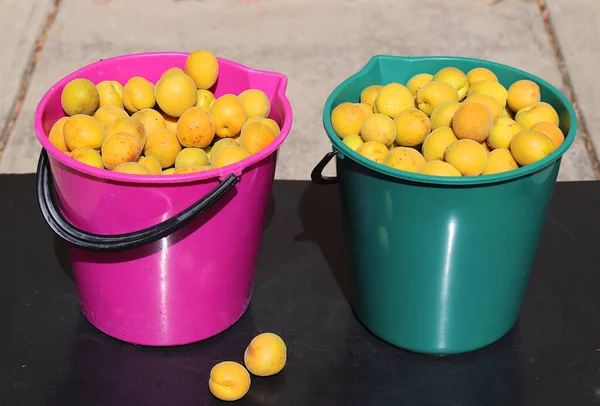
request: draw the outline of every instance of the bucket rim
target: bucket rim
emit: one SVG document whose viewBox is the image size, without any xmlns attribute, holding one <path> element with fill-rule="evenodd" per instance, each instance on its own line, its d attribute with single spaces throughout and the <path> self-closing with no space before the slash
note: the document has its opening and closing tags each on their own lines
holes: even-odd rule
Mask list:
<svg viewBox="0 0 600 406">
<path fill-rule="evenodd" d="M 86 73 L 100 66 L 105 63 L 135 59 L 139 60 L 166 57 L 179 57 L 184 61 L 191 52 L 184 52 L 154 51 L 137 53 L 124 54 L 101 59 L 83 66 L 60 79 L 48 89 L 38 104 L 34 116 L 34 128 L 39 142 L 52 158 L 66 166 L 82 173 L 99 179 L 126 183 L 145 184 L 165 184 L 182 183 L 217 179 L 222 180 L 231 173 L 240 176 L 245 169 L 263 160 L 278 150 L 290 133 L 293 119 L 292 107 L 286 93 L 288 84 L 288 78 L 285 74 L 278 72 L 251 68 L 238 62 L 215 56 L 219 64 L 227 64 L 247 73 L 255 75 L 263 75 L 273 81 L 278 81 L 276 96 L 282 101 L 284 117 L 279 134 L 272 143 L 262 150 L 243 160 L 227 166 L 194 173 L 163 175 L 147 175 L 122 173 L 94 167 L 78 161 L 64 154 L 49 141 L 48 134 L 44 131 L 42 123 L 42 116 L 53 95 L 70 81 L 77 78 L 85 77 Z M 139 76 L 144 76 L 141 71 Z"/>
<path fill-rule="evenodd" d="M 432 185 L 484 185 L 509 181 L 534 174 L 552 165 L 561 158 L 573 143 L 577 134 L 578 122 L 576 113 L 571 103 L 564 94 L 553 85 L 539 77 L 521 69 L 497 62 L 482 59 L 458 56 L 439 55 L 425 56 L 403 56 L 383 54 L 379 54 L 371 57 L 367 63 L 359 70 L 338 84 L 328 97 L 324 105 L 322 119 L 326 133 L 332 144 L 332 148 L 338 158 L 343 159 L 347 157 L 365 167 L 374 171 L 397 179 Z M 483 67 L 511 72 L 519 75 L 523 79 L 529 79 L 543 86 L 558 98 L 567 110 L 569 121 L 569 129 L 562 144 L 546 157 L 532 164 L 501 173 L 489 175 L 450 177 L 452 176 L 434 176 L 398 170 L 375 162 L 359 154 L 344 144 L 333 129 L 330 116 L 334 100 L 344 88 L 359 78 L 366 75 L 371 68 L 383 60 L 403 61 L 407 64 L 434 60 L 447 62 L 449 67 L 454 61 L 466 61 L 479 64 Z"/>
</svg>

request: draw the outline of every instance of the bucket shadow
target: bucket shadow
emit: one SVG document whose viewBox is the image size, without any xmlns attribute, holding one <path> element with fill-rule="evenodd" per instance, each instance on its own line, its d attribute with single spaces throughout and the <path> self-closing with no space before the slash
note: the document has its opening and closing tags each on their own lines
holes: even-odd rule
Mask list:
<svg viewBox="0 0 600 406">
<path fill-rule="evenodd" d="M 357 392 L 354 398 L 355 404 L 462 405 L 486 405 L 495 406 L 524 404 L 526 395 L 524 385 L 524 364 L 519 347 L 523 339 L 517 327 L 502 339 L 486 347 L 476 351 L 459 355 L 435 356 L 396 350 L 392 347 L 386 348 L 379 344 L 377 348 L 387 355 L 383 361 L 372 362 L 372 352 L 369 347 L 354 343 L 351 347 L 360 347 L 362 351 L 355 354 L 355 363 L 360 367 L 361 376 L 352 383 Z M 390 393 L 390 387 L 394 387 L 394 392 Z M 348 340 L 358 340 L 349 336 Z"/>
<path fill-rule="evenodd" d="M 108 405 L 119 406 L 143 405 L 148 406 L 177 405 L 211 405 L 222 404 L 210 394 L 206 383 L 211 369 L 217 362 L 228 360 L 240 361 L 239 354 L 243 354 L 249 339 L 256 331 L 253 313 L 249 309 L 234 325 L 220 334 L 201 342 L 175 347 L 149 347 L 134 345 L 114 339 L 98 331 L 80 314 L 73 326 L 75 339 L 70 349 L 63 373 L 51 383 L 53 389 L 48 391 L 44 404 L 49 406 L 76 405 L 103 406 Z M 268 400 L 278 395 L 285 382 L 281 377 L 274 387 L 272 381 L 254 382 L 247 397 L 253 400 L 252 404 L 268 404 Z"/>
<path fill-rule="evenodd" d="M 272 189 L 271 192 L 269 196 L 269 200 L 268 205 L 266 211 L 265 219 L 263 227 L 263 232 L 268 228 L 273 218 L 275 211 L 275 200 L 274 195 Z"/>
<path fill-rule="evenodd" d="M 200 404 L 209 404 L 210 399 L 203 386 L 198 385 L 197 381 L 204 381 L 207 373 L 205 365 L 198 365 L 185 348 L 154 348 L 148 349 L 117 341 L 98 332 L 80 315 L 76 328 L 76 340 L 73 344 L 67 370 L 53 384 L 54 390 L 45 400 L 45 404 L 49 406 L 71 404 L 84 405 L 112 405 L 117 406 L 140 405 L 156 406 L 169 403 L 185 405 Z M 209 359 L 218 355 L 216 349 L 206 349 L 204 356 Z"/>
<path fill-rule="evenodd" d="M 295 237 L 295 241 L 303 241 L 310 240 L 318 246 L 329 267 L 347 302 L 352 308 L 354 303 L 353 292 L 348 257 L 346 236 L 339 193 L 339 187 L 334 185 L 326 186 L 310 183 L 305 190 L 300 200 L 299 207 L 299 215 L 304 231 Z M 332 234 L 342 236 L 343 240 L 333 239 Z"/>
<path fill-rule="evenodd" d="M 53 234 L 53 250 L 58 262 L 60 267 L 65 274 L 72 280 L 74 280 L 74 276 L 72 270 L 72 264 L 70 258 L 69 251 L 69 247 L 68 243 L 59 237 L 55 234 Z"/>
</svg>

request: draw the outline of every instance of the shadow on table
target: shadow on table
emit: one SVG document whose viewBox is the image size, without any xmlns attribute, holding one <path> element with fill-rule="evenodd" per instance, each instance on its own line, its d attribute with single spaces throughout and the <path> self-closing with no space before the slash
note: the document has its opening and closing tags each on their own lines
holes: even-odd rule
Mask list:
<svg viewBox="0 0 600 406">
<path fill-rule="evenodd" d="M 296 241 L 310 240 L 318 246 L 341 290 L 347 302 L 352 308 L 353 302 L 353 292 L 347 253 L 347 242 L 345 238 L 345 232 L 342 213 L 342 208 L 339 195 L 339 189 L 337 185 L 318 185 L 311 183 L 306 187 L 299 204 L 299 216 L 305 231 L 296 237 Z M 339 240 L 331 236 L 344 236 L 343 240 Z"/>
<path fill-rule="evenodd" d="M 374 404 L 425 405 L 448 406 L 452 405 L 471 406 L 498 406 L 527 404 L 524 381 L 528 378 L 523 375 L 524 364 L 519 348 L 521 341 L 520 330 L 516 328 L 500 341 L 486 348 L 467 354 L 440 357 L 415 354 L 391 347 L 384 348 L 383 345 L 373 344 L 373 339 L 362 337 L 363 341 L 371 341 L 371 345 L 362 348 L 372 350 L 354 355 L 354 369 L 360 372 L 360 378 L 354 378 L 353 385 L 355 404 L 366 405 Z"/>
<path fill-rule="evenodd" d="M 72 269 L 71 260 L 70 260 L 68 243 L 53 233 L 53 246 L 55 255 L 61 269 L 71 280 L 74 280 Z"/>
<path fill-rule="evenodd" d="M 499 341 L 481 350 L 456 356 L 437 357 L 413 353 L 391 346 L 376 338 L 363 327 L 355 316 L 351 324 L 345 328 L 344 337 L 334 346 L 327 348 L 327 357 L 338 360 L 336 364 L 330 364 L 330 374 L 344 383 L 337 394 L 339 404 L 369 405 L 374 404 L 445 405 L 491 405 L 522 404 L 525 396 L 524 389 L 523 362 L 519 348 L 523 342 L 518 325 Z M 309 240 L 318 246 L 331 271 L 351 308 L 353 304 L 353 293 L 346 240 L 340 242 L 337 237 L 346 235 L 338 185 L 317 185 L 310 183 L 306 187 L 299 204 L 299 214 L 304 230 L 295 240 Z M 324 388 L 317 396 L 318 400 L 330 399 Z M 348 377 L 348 369 L 354 371 Z"/>
<path fill-rule="evenodd" d="M 268 228 L 272 221 L 275 213 L 275 206 L 276 202 L 274 197 L 273 190 L 271 190 L 271 192 L 269 196 L 269 200 L 268 205 L 266 211 L 265 219 L 263 227 L 263 232 Z"/>
<path fill-rule="evenodd" d="M 74 341 L 60 377 L 49 386 L 45 404 L 49 406 L 78 405 L 101 406 L 126 406 L 141 405 L 148 406 L 179 405 L 183 406 L 220 404 L 208 392 L 207 379 L 211 368 L 227 354 L 242 354 L 247 343 L 247 336 L 239 332 L 254 331 L 254 320 L 251 312 L 246 312 L 236 325 L 222 333 L 203 342 L 177 347 L 146 347 L 129 344 L 108 337 L 97 330 L 80 314 L 75 324 L 73 333 Z M 253 390 L 252 396 L 262 398 L 265 394 Z M 231 360 L 241 361 L 237 357 Z"/>
</svg>

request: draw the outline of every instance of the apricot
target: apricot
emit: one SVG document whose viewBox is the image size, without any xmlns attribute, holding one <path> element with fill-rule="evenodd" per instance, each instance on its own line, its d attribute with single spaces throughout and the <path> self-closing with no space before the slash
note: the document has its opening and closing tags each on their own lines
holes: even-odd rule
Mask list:
<svg viewBox="0 0 600 406">
<path fill-rule="evenodd" d="M 363 139 L 358 135 L 350 135 L 346 137 L 345 137 L 343 141 L 344 145 L 345 144 L 351 149 L 355 151 L 358 147 L 364 143 Z"/>
<path fill-rule="evenodd" d="M 512 111 L 518 111 L 540 101 L 541 95 L 539 86 L 534 82 L 530 80 L 520 80 L 515 82 L 509 87 L 507 97 L 507 104 Z"/>
<path fill-rule="evenodd" d="M 99 120 L 103 125 L 106 130 L 114 121 L 115 121 L 121 118 L 125 118 L 129 117 L 128 113 L 122 108 L 114 105 L 104 105 L 97 110 L 94 114 L 93 117 Z"/>
<path fill-rule="evenodd" d="M 146 140 L 147 135 L 143 123 L 139 120 L 135 118 L 131 117 L 126 117 L 115 120 L 107 129 L 107 135 L 109 136 L 116 133 L 122 132 L 126 132 L 130 134 L 136 138 L 140 144 L 140 147 L 143 148 Z"/>
<path fill-rule="evenodd" d="M 211 169 L 211 166 L 206 165 L 202 166 L 190 165 L 186 165 L 188 166 L 183 166 L 175 169 L 173 173 L 174 174 L 180 174 L 193 173 L 200 172 Z"/>
<path fill-rule="evenodd" d="M 199 49 L 190 53 L 187 58 L 185 64 L 185 73 L 189 75 L 194 81 L 198 89 L 209 89 L 216 83 L 219 73 L 219 63 L 216 57 L 209 51 Z"/>
<path fill-rule="evenodd" d="M 389 147 L 390 147 L 396 138 L 396 128 L 393 119 L 384 114 L 377 113 L 367 117 L 364 121 L 360 129 L 360 135 L 363 141 L 377 141 Z"/>
<path fill-rule="evenodd" d="M 378 141 L 369 141 L 365 142 L 357 148 L 356 152 L 366 158 L 378 163 L 383 163 L 385 157 L 389 151 L 385 144 Z"/>
<path fill-rule="evenodd" d="M 418 151 L 413 148 L 407 147 L 394 147 L 386 155 L 384 159 L 383 164 L 392 168 L 409 172 L 417 172 L 425 163 L 425 159 Z"/>
<path fill-rule="evenodd" d="M 104 169 L 102 158 L 97 150 L 87 147 L 82 147 L 72 150 L 70 156 L 74 159 L 78 161 L 86 164 L 100 169 Z"/>
<path fill-rule="evenodd" d="M 175 163 L 175 167 L 176 169 L 187 166 L 197 166 L 197 167 L 209 165 L 209 157 L 203 149 L 197 148 L 185 148 L 180 151 L 176 158 Z"/>
<path fill-rule="evenodd" d="M 470 86 L 479 81 L 489 80 L 498 82 L 498 78 L 493 72 L 486 68 L 477 67 L 471 70 L 467 73 L 467 78 Z"/>
<path fill-rule="evenodd" d="M 471 139 L 477 142 L 481 142 L 487 139 L 493 126 L 493 117 L 489 108 L 481 103 L 467 103 L 458 108 L 452 120 L 452 128 L 455 134 L 458 139 Z"/>
<path fill-rule="evenodd" d="M 440 127 L 434 130 L 427 136 L 422 145 L 422 151 L 425 161 L 442 160 L 449 145 L 458 140 L 452 129 L 446 126 L 444 127 Z"/>
<path fill-rule="evenodd" d="M 492 149 L 505 148 L 505 149 L 509 148 L 510 142 L 515 135 L 523 130 L 515 121 L 507 117 L 499 117 L 494 123 L 489 136 L 486 140 L 487 145 Z"/>
<path fill-rule="evenodd" d="M 271 109 L 270 101 L 268 97 L 265 92 L 259 89 L 248 89 L 241 92 L 238 96 L 242 104 L 247 117 L 259 116 L 262 117 L 268 117 L 270 113 Z"/>
<path fill-rule="evenodd" d="M 455 67 L 449 66 L 451 67 L 446 67 L 440 70 L 433 76 L 432 81 L 441 81 L 445 82 L 449 84 L 457 90 L 458 94 L 458 100 L 462 100 L 465 96 L 469 87 L 468 79 L 465 73 L 459 69 Z"/>
<path fill-rule="evenodd" d="M 510 171 L 518 168 L 518 165 L 514 159 L 511 153 L 508 149 L 504 148 L 499 148 L 492 151 L 488 154 L 487 161 L 485 168 L 482 173 L 482 175 L 488 175 L 500 173 Z"/>
<path fill-rule="evenodd" d="M 127 81 L 123 89 L 123 104 L 127 111 L 132 114 L 145 108 L 152 108 L 156 104 L 154 93 L 154 85 L 145 78 L 138 76 L 134 76 Z"/>
<path fill-rule="evenodd" d="M 520 132 L 513 137 L 510 144 L 510 152 L 517 163 L 522 166 L 529 165 L 541 160 L 554 151 L 556 147 L 552 140 L 542 132 L 529 130 L 525 130 Z"/>
<path fill-rule="evenodd" d="M 287 359 L 287 349 L 285 343 L 278 335 L 271 333 L 262 333 L 253 338 L 244 353 L 244 363 L 249 372 L 257 376 L 265 377 L 274 375 L 278 373 L 285 367 Z"/>
<path fill-rule="evenodd" d="M 183 147 L 187 147 L 204 148 L 211 144 L 215 136 L 216 127 L 212 116 L 208 110 L 200 107 L 191 107 L 182 114 L 177 123 L 177 138 Z"/>
<path fill-rule="evenodd" d="M 495 120 L 501 116 L 504 110 L 504 109 L 498 102 L 495 98 L 489 95 L 485 94 L 477 94 L 467 97 L 464 101 L 464 103 L 480 103 L 484 105 L 489 109 L 492 114 L 492 119 Z"/>
<path fill-rule="evenodd" d="M 62 152 L 68 152 L 68 149 L 66 145 L 63 130 L 65 124 L 69 117 L 62 117 L 53 124 L 49 133 L 48 138 L 51 144 L 55 146 L 59 150 Z"/>
<path fill-rule="evenodd" d="M 212 153 L 211 156 L 212 164 L 210 165 L 214 168 L 218 168 L 226 166 L 231 165 L 249 157 L 250 155 L 246 150 L 238 145 L 226 145 L 219 149 L 216 153 Z"/>
<path fill-rule="evenodd" d="M 343 140 L 346 136 L 359 133 L 364 121 L 367 119 L 366 113 L 358 106 L 354 103 L 344 102 L 335 107 L 332 111 L 331 116 L 331 120 L 332 126 L 336 134 Z"/>
<path fill-rule="evenodd" d="M 123 100 L 123 95 L 124 87 L 119 82 L 112 80 L 106 80 L 98 83 L 96 86 L 99 96 L 99 107 L 111 105 L 124 109 Z"/>
<path fill-rule="evenodd" d="M 361 91 L 360 98 L 360 102 L 361 104 L 365 104 L 371 107 L 371 109 L 379 92 L 383 87 L 382 85 L 372 85 L 365 88 Z"/>
<path fill-rule="evenodd" d="M 270 118 L 261 117 L 257 116 L 252 117 L 248 118 L 244 124 L 244 126 L 249 124 L 249 123 L 257 121 L 262 123 L 265 124 L 271 128 L 273 132 L 276 137 L 278 136 L 280 132 L 280 128 L 276 121 Z M 242 130 L 243 132 L 243 126 L 242 128 L 241 132 Z"/>
<path fill-rule="evenodd" d="M 563 133 L 558 126 L 552 123 L 546 122 L 541 122 L 534 124 L 531 128 L 532 131 L 538 131 L 543 133 L 551 139 L 557 148 L 564 142 L 565 137 Z"/>
<path fill-rule="evenodd" d="M 424 85 L 432 81 L 433 75 L 426 73 L 421 73 L 413 76 L 407 82 L 406 86 L 410 91 L 415 98 L 419 89 Z"/>
<path fill-rule="evenodd" d="M 365 113 L 368 116 L 366 117 L 373 115 L 374 113 L 372 107 L 367 104 L 363 103 L 356 103 L 356 105 L 362 109 Z"/>
<path fill-rule="evenodd" d="M 214 103 L 215 99 L 214 94 L 210 91 L 206 89 L 198 89 L 197 92 L 197 102 L 196 106 L 204 108 L 204 109 L 209 110 L 212 106 Z"/>
<path fill-rule="evenodd" d="M 232 94 L 225 94 L 216 99 L 209 111 L 212 117 L 215 127 L 215 135 L 221 138 L 232 137 L 239 135 L 247 117 L 242 103 L 238 97 Z"/>
<path fill-rule="evenodd" d="M 177 133 L 177 129 L 178 119 L 177 117 L 173 117 L 161 111 L 159 111 L 165 122 L 166 129 L 170 131 L 175 134 Z"/>
<path fill-rule="evenodd" d="M 216 364 L 211 370 L 208 384 L 210 392 L 217 398 L 224 401 L 235 401 L 244 397 L 247 393 L 251 384 L 251 380 L 249 372 L 239 363 L 231 361 L 226 361 Z"/>
<path fill-rule="evenodd" d="M 164 118 L 161 113 L 154 109 L 142 109 L 132 115 L 131 118 L 138 120 L 142 123 L 146 134 L 147 134 L 158 128 L 166 128 L 166 123 Z"/>
<path fill-rule="evenodd" d="M 417 169 L 421 167 L 426 162 L 425 159 L 422 154 L 419 150 L 415 148 L 406 147 L 399 147 L 401 148 L 405 148 L 406 152 L 410 155 L 415 163 L 415 165 Z"/>
<path fill-rule="evenodd" d="M 136 137 L 126 132 L 117 132 L 107 137 L 101 148 L 101 153 L 103 164 L 106 169 L 112 170 L 120 164 L 127 162 L 133 162 L 137 160 L 141 152 L 141 149 L 139 141 Z"/>
<path fill-rule="evenodd" d="M 187 110 L 192 107 L 196 106 L 198 94 L 194 80 L 185 73 L 177 72 L 166 76 L 157 82 L 154 94 L 155 94 L 156 102 L 162 111 L 173 117 L 179 117 Z"/>
<path fill-rule="evenodd" d="M 72 116 L 80 114 L 91 116 L 99 106 L 99 96 L 97 88 L 90 80 L 83 78 L 76 78 L 67 83 L 61 93 L 61 104 L 65 112 L 68 116 Z"/>
<path fill-rule="evenodd" d="M 477 176 L 481 174 L 485 168 L 487 161 L 487 152 L 480 143 L 471 139 L 460 139 L 448 146 L 445 153 L 444 160 L 455 168 L 464 176 Z"/>
<path fill-rule="evenodd" d="M 166 69 L 161 75 L 159 79 L 159 80 L 174 73 L 185 73 L 181 68 L 177 67 L 173 67 Z"/>
<path fill-rule="evenodd" d="M 151 156 L 157 159 L 163 169 L 172 166 L 175 162 L 177 156 L 182 149 L 176 135 L 166 129 L 156 129 L 147 136 L 144 152 L 144 156 Z"/>
<path fill-rule="evenodd" d="M 275 139 L 275 135 L 269 126 L 260 122 L 255 122 L 244 127 L 238 141 L 239 145 L 251 154 L 257 153 L 267 147 Z"/>
<path fill-rule="evenodd" d="M 459 96 L 458 91 L 451 85 L 445 82 L 439 81 L 432 81 L 422 86 L 417 93 L 416 98 L 416 102 L 418 109 L 425 113 L 429 117 L 434 109 L 439 105 L 445 102 L 454 101 L 459 101 Z"/>
<path fill-rule="evenodd" d="M 431 129 L 436 129 L 440 127 L 447 127 L 451 126 L 452 119 L 456 111 L 462 104 L 457 101 L 450 101 L 439 104 L 432 112 L 430 117 L 431 125 Z"/>
<path fill-rule="evenodd" d="M 458 177 L 462 176 L 460 172 L 455 168 L 451 165 L 446 162 L 439 160 L 432 160 L 424 164 L 418 172 L 421 174 L 436 176 L 443 176 Z"/>
<path fill-rule="evenodd" d="M 125 162 L 120 164 L 113 169 L 114 172 L 117 172 L 131 174 L 152 175 L 151 171 L 145 166 L 139 163 L 135 162 Z"/>
<path fill-rule="evenodd" d="M 414 107 L 414 101 L 413 96 L 409 89 L 400 83 L 393 82 L 384 86 L 378 93 L 374 103 L 374 112 L 387 115 L 391 118 L 393 118 L 402 111 L 408 108 Z"/>
<path fill-rule="evenodd" d="M 413 108 L 409 108 L 399 113 L 393 120 L 396 130 L 396 135 L 395 140 L 398 145 L 402 146 L 413 147 L 421 144 L 430 132 L 431 130 L 431 124 L 427 115 L 419 109 Z"/>
<path fill-rule="evenodd" d="M 506 89 L 499 82 L 492 80 L 483 80 L 473 83 L 469 88 L 467 95 L 468 97 L 474 95 L 482 94 L 491 96 L 495 98 L 503 109 L 506 105 L 508 93 Z"/>
<path fill-rule="evenodd" d="M 75 114 L 67 119 L 63 126 L 63 134 L 67 148 L 71 151 L 80 147 L 88 147 L 94 149 L 99 149 L 106 138 L 106 132 L 101 122 L 92 116 L 84 114 Z"/>
<path fill-rule="evenodd" d="M 143 165 L 150 170 L 151 173 L 157 175 L 162 173 L 162 168 L 160 164 L 157 159 L 151 156 L 140 156 L 137 161 L 139 163 Z"/>
<path fill-rule="evenodd" d="M 235 140 L 231 138 L 222 138 L 224 139 L 220 139 L 216 142 L 215 142 L 210 151 L 210 157 L 212 157 L 216 155 L 221 148 L 229 145 L 238 146 L 239 146 L 238 142 Z"/>
<path fill-rule="evenodd" d="M 525 130 L 530 130 L 535 123 L 546 122 L 559 126 L 559 116 L 555 109 L 549 104 L 545 102 L 538 102 L 526 107 L 518 110 L 515 117 L 515 121 Z"/>
</svg>

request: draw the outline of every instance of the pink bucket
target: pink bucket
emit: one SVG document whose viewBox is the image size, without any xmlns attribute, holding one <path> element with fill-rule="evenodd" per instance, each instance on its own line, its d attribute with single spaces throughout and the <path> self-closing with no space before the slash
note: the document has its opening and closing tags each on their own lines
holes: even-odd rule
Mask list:
<svg viewBox="0 0 600 406">
<path fill-rule="evenodd" d="M 116 80 L 124 85 L 131 76 L 143 76 L 154 84 L 166 69 L 176 66 L 183 69 L 188 53 L 145 53 L 121 56 L 99 61 L 76 71 L 58 82 L 43 97 L 35 113 L 35 130 L 42 147 L 37 174 L 37 190 L 40 209 L 47 223 L 57 235 L 68 242 L 74 277 L 83 314 L 97 328 L 108 335 L 130 343 L 152 346 L 182 345 L 203 340 L 226 330 L 240 318 L 249 305 L 256 263 L 277 160 L 278 149 L 289 133 L 292 122 L 292 110 L 286 94 L 287 78 L 282 74 L 251 69 L 231 61 L 219 59 L 219 78 L 213 90 L 216 97 L 226 93 L 238 94 L 247 88 L 259 88 L 267 94 L 272 104 L 270 116 L 282 127 L 279 136 L 265 149 L 236 164 L 203 172 L 177 175 L 130 175 L 91 167 L 68 157 L 49 142 L 47 135 L 53 124 L 64 115 L 61 105 L 61 91 L 74 78 L 86 78 L 95 83 L 105 80 Z"/>
</svg>

